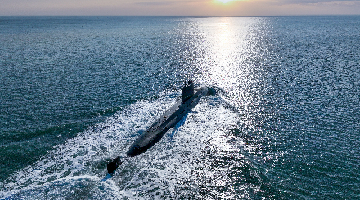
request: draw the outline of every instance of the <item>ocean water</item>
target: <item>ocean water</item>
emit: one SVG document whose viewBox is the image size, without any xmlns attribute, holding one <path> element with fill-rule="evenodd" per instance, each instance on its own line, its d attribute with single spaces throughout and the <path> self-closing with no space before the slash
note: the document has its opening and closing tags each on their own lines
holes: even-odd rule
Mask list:
<svg viewBox="0 0 360 200">
<path fill-rule="evenodd" d="M 0 199 L 360 199 L 360 16 L 326 16 L 322 17 L 83 17 L 0 17 Z M 133 141 L 179 98 L 183 81 L 193 79 L 197 86 L 205 85 L 218 91 L 216 95 L 204 97 L 176 128 L 169 130 L 157 144 L 141 155 L 125 160 L 110 180 L 100 181 L 106 174 L 106 163 L 118 155 L 123 156 Z"/>
</svg>

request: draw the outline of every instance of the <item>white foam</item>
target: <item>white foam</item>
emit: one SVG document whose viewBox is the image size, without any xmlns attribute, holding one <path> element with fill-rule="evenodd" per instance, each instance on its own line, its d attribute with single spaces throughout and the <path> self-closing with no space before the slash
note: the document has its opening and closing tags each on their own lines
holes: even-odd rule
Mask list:
<svg viewBox="0 0 360 200">
<path fill-rule="evenodd" d="M 200 102 L 187 117 L 184 123 L 173 136 L 171 143 L 169 140 L 172 130 L 157 144 L 145 153 L 133 158 L 127 159 L 116 172 L 114 177 L 104 182 L 99 181 L 106 175 L 106 164 L 108 160 L 119 155 L 124 155 L 132 141 L 136 139 L 139 131 L 145 129 L 161 114 L 177 100 L 167 95 L 153 102 L 145 101 L 140 101 L 130 106 L 110 117 L 104 122 L 98 124 L 62 145 L 55 146 L 53 150 L 36 163 L 17 172 L 8 179 L 4 185 L 4 190 L 0 191 L 0 197 L 31 199 L 45 199 L 49 198 L 60 199 L 68 197 L 105 199 L 120 199 L 124 197 L 140 199 L 174 197 L 180 194 L 186 196 L 186 191 L 197 191 L 204 178 L 217 178 L 219 186 L 227 181 L 225 177 L 221 178 L 221 170 L 210 169 L 212 160 L 206 158 L 208 152 L 212 153 L 221 152 L 238 152 L 235 146 L 226 141 L 232 138 L 224 136 L 225 132 L 235 126 L 237 121 L 237 114 L 227 109 L 220 103 L 213 103 L 218 99 L 210 97 L 202 98 Z M 204 177 L 193 177 L 198 174 Z"/>
</svg>

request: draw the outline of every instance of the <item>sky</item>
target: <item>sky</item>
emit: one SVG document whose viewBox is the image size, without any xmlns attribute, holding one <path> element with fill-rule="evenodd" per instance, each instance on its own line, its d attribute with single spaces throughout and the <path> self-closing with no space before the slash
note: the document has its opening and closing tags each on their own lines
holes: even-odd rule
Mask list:
<svg viewBox="0 0 360 200">
<path fill-rule="evenodd" d="M 0 0 L 0 16 L 81 16 L 148 16 L 277 16 L 300 15 L 360 15 L 360 0 L 339 0 L 335 1 L 331 0 L 232 0 L 234 1 L 226 0 Z"/>
</svg>

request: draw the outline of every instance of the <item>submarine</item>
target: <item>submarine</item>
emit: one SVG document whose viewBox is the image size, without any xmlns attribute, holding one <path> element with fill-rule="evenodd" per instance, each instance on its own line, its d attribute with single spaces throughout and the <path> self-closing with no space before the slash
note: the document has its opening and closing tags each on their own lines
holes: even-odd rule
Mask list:
<svg viewBox="0 0 360 200">
<path fill-rule="evenodd" d="M 215 90 L 211 88 L 206 87 L 202 87 L 195 89 L 193 81 L 187 81 L 182 89 L 182 96 L 180 100 L 176 102 L 173 106 L 160 116 L 160 118 L 154 122 L 151 126 L 136 139 L 130 147 L 126 154 L 129 157 L 133 157 L 141 154 L 147 151 L 151 147 L 155 145 L 164 135 L 168 130 L 172 128 L 193 108 L 197 105 L 201 97 L 215 94 Z M 110 175 L 114 173 L 115 171 L 122 163 L 119 156 L 107 164 L 107 170 Z"/>
</svg>

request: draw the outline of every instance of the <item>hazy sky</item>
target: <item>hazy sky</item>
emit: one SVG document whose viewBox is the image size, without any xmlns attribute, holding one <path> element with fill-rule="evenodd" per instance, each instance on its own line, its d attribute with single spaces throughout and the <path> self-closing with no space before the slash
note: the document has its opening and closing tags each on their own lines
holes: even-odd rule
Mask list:
<svg viewBox="0 0 360 200">
<path fill-rule="evenodd" d="M 237 0 L 224 3 L 219 0 L 0 0 L 0 16 L 15 15 L 119 15 L 164 16 L 258 16 L 301 15 L 360 15 L 360 0 L 339 0 L 335 1 L 329 0 Z"/>
</svg>

